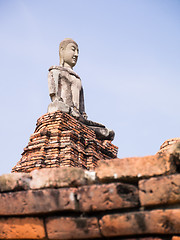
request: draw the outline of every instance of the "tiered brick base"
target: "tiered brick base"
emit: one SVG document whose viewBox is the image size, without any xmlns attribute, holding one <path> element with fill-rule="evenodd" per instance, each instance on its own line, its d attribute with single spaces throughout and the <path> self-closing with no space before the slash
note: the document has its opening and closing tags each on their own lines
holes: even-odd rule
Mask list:
<svg viewBox="0 0 180 240">
<path fill-rule="evenodd" d="M 96 138 L 95 132 L 68 114 L 57 111 L 58 112 L 53 113 L 49 113 L 44 115 L 37 120 L 37 126 L 35 130 L 34 134 L 31 135 L 28 145 L 24 150 L 22 157 L 15 167 L 13 168 L 12 172 L 29 172 L 35 169 L 54 167 L 66 166 L 70 166 L 83 168 L 88 169 L 92 169 L 96 166 L 99 159 L 105 159 L 116 158 L 117 154 L 118 148 L 111 143 L 111 141 L 106 140 L 102 141 L 97 139 Z"/>
<path fill-rule="evenodd" d="M 170 154 L 120 159 L 114 159 L 98 161 L 98 165 L 95 171 L 89 171 L 74 167 L 49 168 L 32 171 L 31 173 L 13 173 L 0 176 L 0 239 L 64 239 L 102 239 L 151 240 L 180 240 L 180 175 L 176 163 L 180 162 L 179 145 L 176 151 Z"/>
</svg>

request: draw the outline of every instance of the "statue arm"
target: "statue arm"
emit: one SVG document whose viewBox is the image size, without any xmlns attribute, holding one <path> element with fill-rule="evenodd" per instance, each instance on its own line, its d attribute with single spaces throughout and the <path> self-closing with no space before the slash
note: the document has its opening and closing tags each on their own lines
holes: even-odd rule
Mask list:
<svg viewBox="0 0 180 240">
<path fill-rule="evenodd" d="M 83 116 L 86 120 L 88 116 L 87 115 L 85 112 L 84 97 L 83 88 L 81 88 L 80 93 L 80 103 L 79 110 L 82 116 Z"/>
<path fill-rule="evenodd" d="M 51 101 L 54 101 L 58 96 L 57 97 L 58 93 L 58 87 L 59 71 L 56 69 L 51 69 L 49 72 L 48 77 L 48 81 L 49 95 L 51 99 Z"/>
</svg>

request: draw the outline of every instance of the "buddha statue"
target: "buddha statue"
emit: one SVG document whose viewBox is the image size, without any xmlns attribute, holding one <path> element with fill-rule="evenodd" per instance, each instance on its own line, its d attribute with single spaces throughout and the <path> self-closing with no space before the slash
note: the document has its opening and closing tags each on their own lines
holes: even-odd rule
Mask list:
<svg viewBox="0 0 180 240">
<path fill-rule="evenodd" d="M 107 129 L 104 125 L 92 121 L 87 119 L 87 115 L 85 111 L 83 89 L 80 77 L 73 71 L 73 68 L 76 64 L 78 59 L 79 49 L 77 44 L 73 39 L 67 38 L 60 43 L 59 48 L 60 66 L 53 66 L 49 68 L 48 80 L 49 94 L 52 102 L 48 105 L 48 112 L 53 112 L 58 111 L 64 112 L 69 114 L 95 131 L 97 138 L 103 140 L 107 139 L 108 140 L 114 140 L 114 131 Z"/>
</svg>

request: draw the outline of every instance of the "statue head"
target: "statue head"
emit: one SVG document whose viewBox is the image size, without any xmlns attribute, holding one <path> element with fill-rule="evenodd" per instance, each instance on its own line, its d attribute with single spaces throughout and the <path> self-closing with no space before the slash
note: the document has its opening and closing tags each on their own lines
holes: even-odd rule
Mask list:
<svg viewBox="0 0 180 240">
<path fill-rule="evenodd" d="M 66 38 L 60 43 L 59 48 L 60 66 L 70 68 L 72 69 L 76 64 L 78 57 L 79 51 L 77 43 L 72 39 L 68 38 Z"/>
</svg>

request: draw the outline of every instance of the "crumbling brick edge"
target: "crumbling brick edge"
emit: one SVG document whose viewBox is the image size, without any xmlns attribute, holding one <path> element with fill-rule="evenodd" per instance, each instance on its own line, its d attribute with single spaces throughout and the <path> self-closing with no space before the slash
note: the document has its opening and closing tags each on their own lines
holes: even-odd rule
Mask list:
<svg viewBox="0 0 180 240">
<path fill-rule="evenodd" d="M 51 168 L 46 168 L 32 171 L 31 173 L 13 173 L 0 176 L 0 239 L 167 239 L 180 240 L 180 190 L 179 155 L 175 154 L 164 153 L 151 156 L 119 159 L 104 160 L 100 160 L 97 168 L 93 171 L 89 171 L 78 168 L 69 167 Z"/>
</svg>

